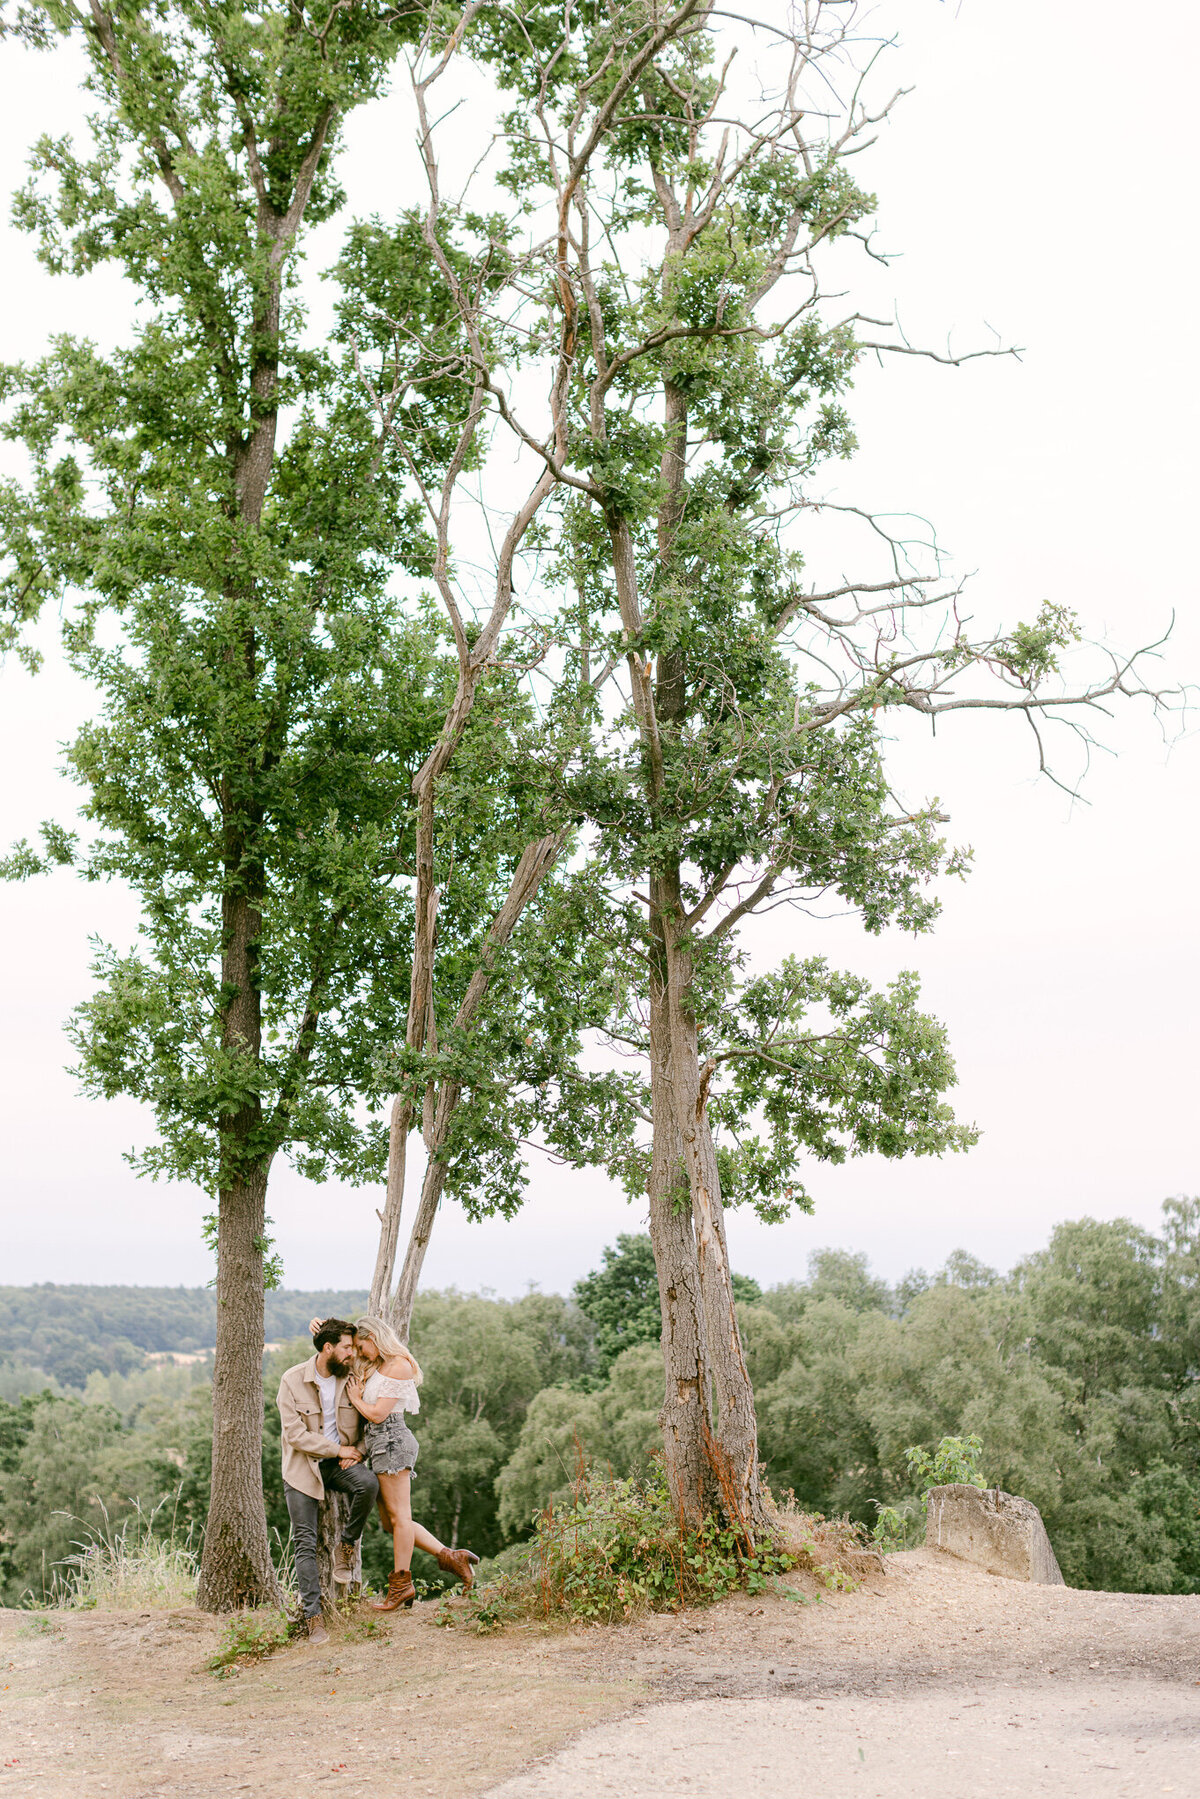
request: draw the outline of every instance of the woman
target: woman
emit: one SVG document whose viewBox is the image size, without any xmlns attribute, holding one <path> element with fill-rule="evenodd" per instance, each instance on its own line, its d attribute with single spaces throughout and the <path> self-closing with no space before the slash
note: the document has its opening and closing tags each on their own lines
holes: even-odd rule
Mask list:
<svg viewBox="0 0 1200 1799">
<path fill-rule="evenodd" d="M 394 1564 L 386 1598 L 372 1603 L 372 1609 L 388 1611 L 411 1605 L 417 1593 L 411 1575 L 411 1554 L 415 1545 L 435 1557 L 441 1570 L 455 1574 L 467 1591 L 473 1583 L 478 1556 L 466 1549 L 449 1549 L 412 1518 L 410 1484 L 419 1444 L 405 1423 L 403 1414 L 420 1410 L 417 1389 L 423 1378 L 416 1360 L 385 1321 L 370 1316 L 358 1319 L 355 1329 L 355 1371 L 344 1392 L 366 1422 L 362 1443 L 364 1458 L 379 1482 L 379 1513 L 384 1529 L 393 1536 Z"/>
</svg>

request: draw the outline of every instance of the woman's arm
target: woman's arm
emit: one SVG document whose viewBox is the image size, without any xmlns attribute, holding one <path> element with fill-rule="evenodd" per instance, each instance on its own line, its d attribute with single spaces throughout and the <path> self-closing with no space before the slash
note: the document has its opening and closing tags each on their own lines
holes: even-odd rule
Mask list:
<svg viewBox="0 0 1200 1799">
<path fill-rule="evenodd" d="M 382 1422 L 396 1407 L 398 1400 L 394 1397 L 382 1396 L 374 1402 L 366 1402 L 362 1397 L 362 1388 L 356 1383 L 349 1380 L 344 1391 L 345 1395 L 361 1416 L 373 1423 Z"/>
<path fill-rule="evenodd" d="M 376 1423 L 381 1422 L 393 1412 L 398 1402 L 396 1398 L 381 1397 L 377 1402 L 369 1403 L 353 1397 L 351 1401 L 362 1416 L 369 1421 Z"/>
</svg>

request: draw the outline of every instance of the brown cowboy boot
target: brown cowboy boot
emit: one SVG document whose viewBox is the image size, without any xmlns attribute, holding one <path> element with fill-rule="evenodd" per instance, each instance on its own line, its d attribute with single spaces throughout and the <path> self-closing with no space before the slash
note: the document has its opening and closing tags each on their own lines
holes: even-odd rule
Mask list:
<svg viewBox="0 0 1200 1799">
<path fill-rule="evenodd" d="M 453 1573 L 461 1582 L 464 1592 L 469 1591 L 474 1582 L 473 1566 L 479 1562 L 479 1557 L 475 1553 L 465 1549 L 443 1549 L 437 1551 L 436 1558 L 440 1570 Z"/>
<path fill-rule="evenodd" d="M 389 1576 L 388 1591 L 385 1598 L 370 1602 L 369 1609 L 385 1612 L 411 1606 L 416 1596 L 416 1590 L 409 1570 L 394 1569 Z"/>
</svg>

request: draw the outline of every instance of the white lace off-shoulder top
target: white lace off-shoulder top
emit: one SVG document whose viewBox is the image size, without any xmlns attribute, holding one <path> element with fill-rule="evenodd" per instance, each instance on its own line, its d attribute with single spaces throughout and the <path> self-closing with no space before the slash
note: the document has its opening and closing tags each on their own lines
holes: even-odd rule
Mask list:
<svg viewBox="0 0 1200 1799">
<path fill-rule="evenodd" d="M 373 1370 L 364 1384 L 362 1396 L 366 1403 L 373 1404 L 383 1398 L 397 1398 L 398 1404 L 393 1411 L 418 1413 L 420 1409 L 419 1397 L 415 1381 L 395 1379 Z"/>
</svg>

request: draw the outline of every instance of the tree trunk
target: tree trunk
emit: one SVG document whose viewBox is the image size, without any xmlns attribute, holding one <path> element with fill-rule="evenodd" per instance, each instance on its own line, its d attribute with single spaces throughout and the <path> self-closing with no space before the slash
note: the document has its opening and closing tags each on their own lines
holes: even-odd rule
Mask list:
<svg viewBox="0 0 1200 1799">
<path fill-rule="evenodd" d="M 218 1613 L 280 1601 L 280 1590 L 269 1547 L 263 1497 L 261 1459 L 263 1400 L 262 1371 L 264 1320 L 262 1243 L 267 1175 L 265 1167 L 253 1178 L 233 1182 L 219 1197 L 216 1350 L 213 1379 L 213 1435 L 211 1493 L 197 1596 L 198 1607 Z"/>
<path fill-rule="evenodd" d="M 749 1532 L 765 1523 L 759 1488 L 754 1401 L 737 1325 L 724 1233 L 717 1162 L 701 1082 L 696 1025 L 690 1001 L 692 959 L 681 934 L 683 915 L 679 862 L 660 867 L 650 879 L 650 931 L 658 946 L 659 982 L 651 981 L 651 1043 L 655 1184 L 670 1166 L 670 1192 L 681 1152 L 690 1202 L 687 1244 L 662 1189 L 651 1192 L 651 1222 L 664 1316 L 664 1351 L 668 1388 L 663 1419 L 673 1419 L 674 1438 L 667 1455 L 673 1493 L 686 1516 L 715 1509 Z M 633 703 L 643 743 L 646 796 L 655 813 L 663 801 L 666 764 L 687 709 L 687 671 L 680 653 L 668 650 L 659 655 L 652 688 L 648 665 L 635 650 L 629 656 Z M 658 535 L 659 570 L 668 572 L 684 510 L 688 418 L 685 393 L 668 380 L 664 385 L 664 443 Z M 609 521 L 618 600 L 627 639 L 639 639 L 645 629 L 628 523 L 616 515 Z M 697 1404 L 678 1409 L 684 1367 L 691 1366 L 698 1383 Z M 677 1277 L 693 1269 L 699 1299 L 694 1324 L 689 1316 L 689 1294 Z M 708 1377 L 712 1377 L 719 1411 L 715 1433 L 708 1412 Z"/>
<path fill-rule="evenodd" d="M 433 986 L 435 930 L 438 898 L 434 880 L 434 830 L 436 781 L 430 773 L 419 791 L 413 955 L 406 1034 L 408 1048 L 425 1049 L 434 1022 Z M 383 1317 L 393 1276 L 406 1177 L 406 1145 L 415 1110 L 411 1087 L 394 1098 L 390 1119 L 387 1189 L 384 1210 L 379 1214 L 381 1230 L 368 1307 L 371 1316 Z"/>
<path fill-rule="evenodd" d="M 380 1236 L 368 1303 L 368 1315 L 382 1317 L 390 1286 L 397 1248 L 406 1179 L 406 1161 L 407 1141 L 413 1114 L 411 1099 L 404 1093 L 394 1097 L 390 1114 L 386 1193 L 384 1210 L 376 1212 L 380 1222 Z"/>
<path fill-rule="evenodd" d="M 339 1598 L 356 1598 L 362 1590 L 362 1547 L 360 1538 L 356 1548 L 355 1566 L 351 1583 L 340 1587 L 334 1580 L 334 1549 L 341 1536 L 350 1508 L 349 1496 L 328 1491 L 325 1500 L 319 1509 L 317 1540 L 317 1561 L 323 1612 L 327 1623 L 336 1620 L 339 1610 Z"/>
<path fill-rule="evenodd" d="M 671 1096 L 670 1042 L 665 974 L 661 957 L 650 978 L 650 1046 L 653 1131 L 653 1155 L 648 1187 L 650 1232 L 659 1284 L 665 1388 L 664 1403 L 659 1415 L 668 1487 L 678 1515 L 694 1526 L 720 1507 L 720 1493 L 706 1445 L 709 1436 L 707 1332 L 692 1219 L 681 1163 L 682 1147 Z"/>
<path fill-rule="evenodd" d="M 439 1153 L 444 1148 L 462 1092 L 460 1083 L 446 1080 L 440 1086 L 426 1122 L 425 1139 L 428 1156 L 420 1200 L 399 1282 L 391 1306 L 391 1323 L 403 1341 L 408 1340 L 412 1311 L 428 1244 L 445 1184 L 447 1168 Z M 490 986 L 497 954 L 505 947 L 523 913 L 554 866 L 567 836 L 562 830 L 526 845 L 511 881 L 509 891 L 488 932 L 480 956 L 453 1024 L 457 1033 L 472 1029 Z M 384 1239 L 390 1225 L 387 1213 L 381 1216 L 381 1239 L 376 1281 L 384 1260 Z M 372 1287 L 372 1310 L 375 1314 L 376 1285 Z M 383 1287 L 379 1296 L 381 1307 L 388 1288 Z M 395 1241 L 393 1235 L 391 1253 L 394 1258 Z"/>
<path fill-rule="evenodd" d="M 715 1390 L 717 1417 L 714 1448 L 724 1513 L 753 1534 L 766 1524 L 758 1474 L 757 1432 L 753 1390 L 743 1351 L 737 1319 L 724 1228 L 717 1159 L 702 1086 L 695 1019 L 687 999 L 692 959 L 677 943 L 669 946 L 669 1004 L 671 1083 L 690 1197 L 700 1287 L 708 1332 L 708 1364 Z M 672 936 L 672 924 L 667 922 L 668 943 Z"/>
<path fill-rule="evenodd" d="M 261 1144 L 262 1112 L 257 1093 L 253 1093 L 220 1125 L 221 1177 L 218 1206 L 216 1347 L 213 1381 L 213 1439 L 211 1493 L 197 1597 L 200 1608 L 220 1612 L 279 1601 L 280 1591 L 269 1548 L 261 1476 L 263 1398 L 264 1288 L 263 1255 L 266 1192 L 271 1159 Z M 257 977 L 261 931 L 261 874 L 240 827 L 228 825 L 225 844 L 226 888 L 223 900 L 222 988 L 227 997 L 221 1047 L 255 1065 L 261 1051 L 261 996 Z M 224 795 L 227 820 L 234 814 L 233 797 Z"/>
<path fill-rule="evenodd" d="M 269 1548 L 261 1476 L 265 1197 L 273 1152 L 265 1142 L 259 1094 L 248 1084 L 246 1098 L 218 1123 L 220 1154 L 217 1256 L 217 1335 L 213 1385 L 213 1452 L 211 1496 L 197 1597 L 200 1607 L 220 1612 L 281 1599 Z M 258 835 L 264 822 L 259 796 L 263 749 L 254 715 L 260 673 L 254 628 L 225 652 L 226 670 L 248 722 L 242 740 L 232 750 L 221 782 L 224 882 L 222 901 L 222 1049 L 257 1070 L 262 1050 L 259 964 L 264 884 Z M 272 204 L 256 150 L 249 153 L 250 175 L 257 193 L 257 232 L 264 258 L 254 298 L 249 390 L 244 426 L 231 414 L 225 449 L 236 513 L 248 547 L 259 531 L 274 466 L 278 418 L 278 374 L 283 262 L 302 220 L 334 117 L 331 103 L 317 117 L 286 208 Z M 230 587 L 228 598 L 246 599 L 246 592 Z"/>
</svg>

